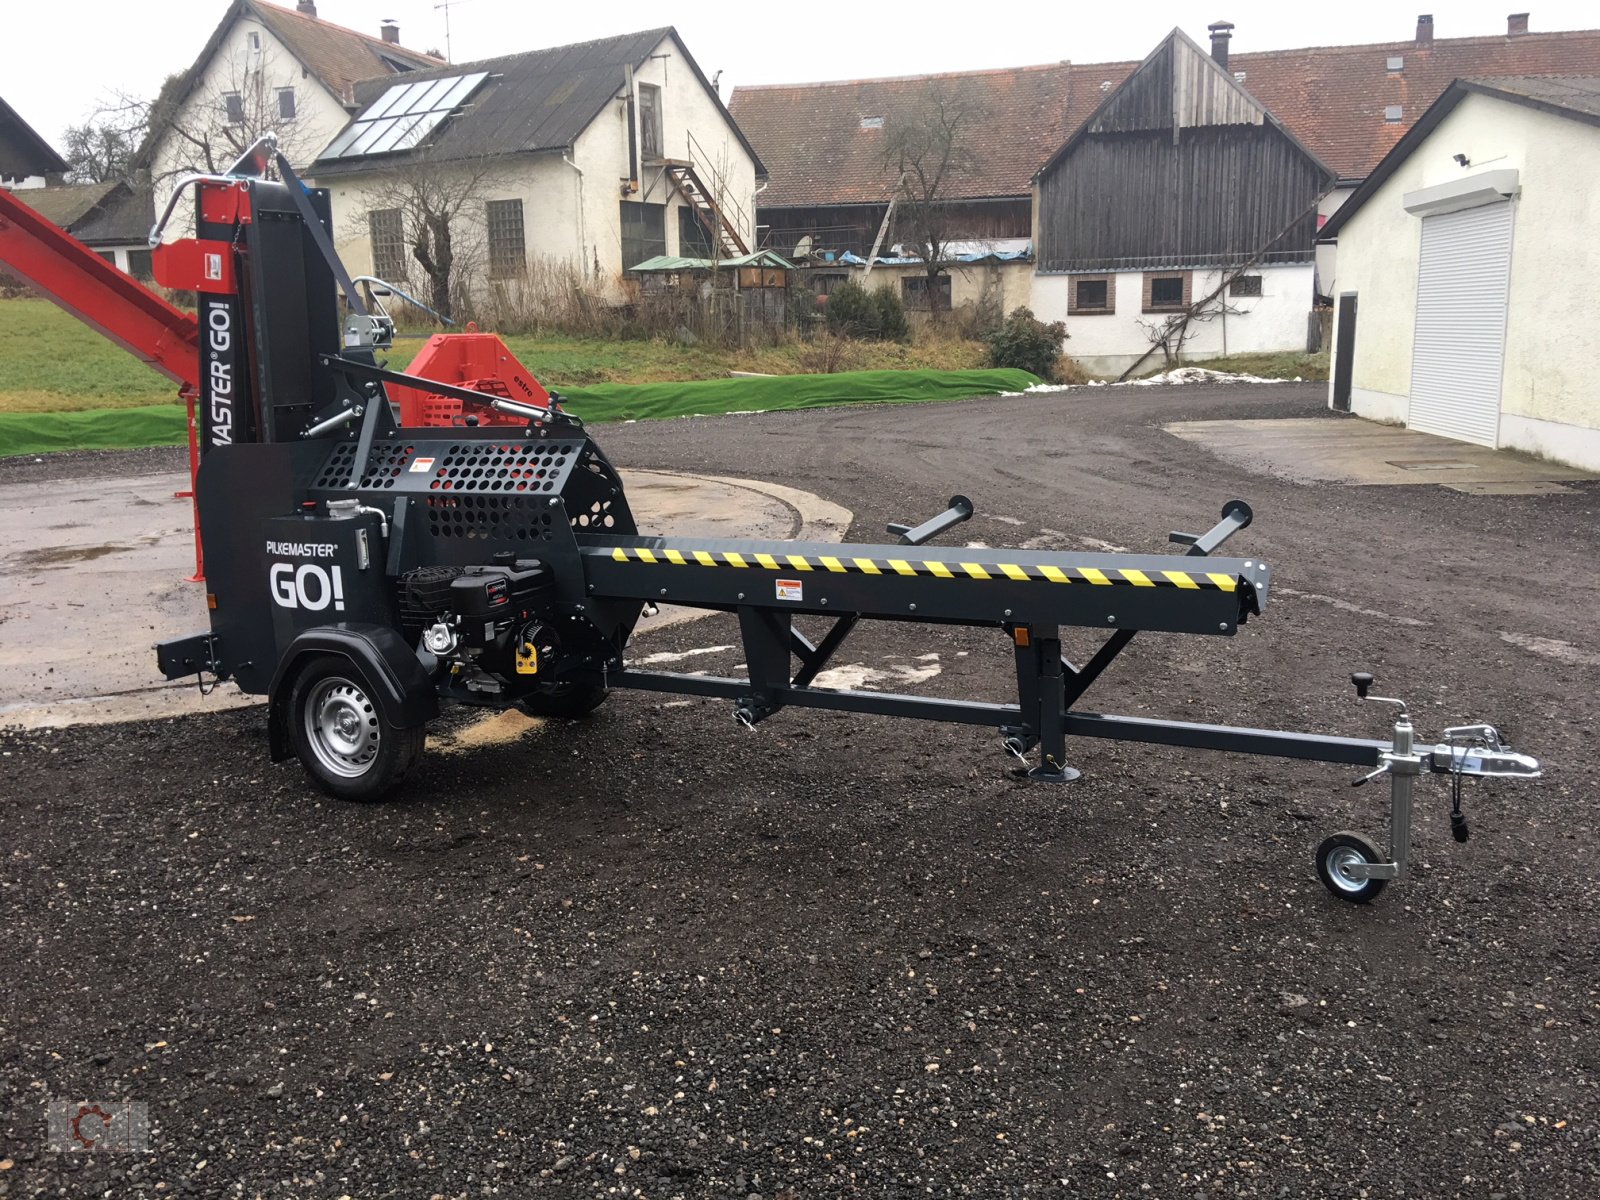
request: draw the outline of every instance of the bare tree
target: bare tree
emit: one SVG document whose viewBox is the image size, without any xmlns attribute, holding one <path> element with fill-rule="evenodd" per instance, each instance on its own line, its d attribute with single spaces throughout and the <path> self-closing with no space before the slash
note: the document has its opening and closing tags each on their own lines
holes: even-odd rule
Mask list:
<svg viewBox="0 0 1600 1200">
<path fill-rule="evenodd" d="M 68 165 L 67 181 L 78 184 L 130 180 L 134 172 L 140 146 L 144 142 L 148 125 L 149 104 L 119 96 L 95 110 L 83 123 L 68 127 L 64 135 L 64 157 Z"/>
<path fill-rule="evenodd" d="M 976 168 L 976 157 L 971 142 L 981 110 L 973 104 L 955 97 L 937 82 L 930 83 L 914 106 L 887 124 L 884 162 L 899 175 L 894 190 L 895 226 L 902 242 L 912 245 L 923 262 L 930 312 L 940 312 L 939 277 L 947 273 L 953 219 L 947 194 L 957 177 Z"/>
<path fill-rule="evenodd" d="M 359 235 L 373 236 L 379 223 L 374 215 L 398 222 L 398 233 L 409 259 L 405 275 L 419 284 L 429 305 L 441 316 L 454 320 L 462 306 L 469 302 L 471 284 L 484 267 L 487 247 L 486 202 L 502 186 L 506 168 L 500 159 L 492 157 L 438 162 L 424 149 L 411 154 L 363 190 L 363 207 L 353 215 Z M 411 275 L 410 261 L 420 270 L 420 277 Z"/>
<path fill-rule="evenodd" d="M 1195 324 L 1243 311 L 1229 305 L 1224 298 L 1229 292 L 1235 280 L 1255 269 L 1286 236 L 1317 207 L 1313 205 L 1295 215 L 1280 231 L 1237 264 L 1221 270 L 1218 284 L 1208 293 L 1156 324 L 1140 321 L 1152 346 L 1119 376 L 1117 382 L 1127 380 L 1160 348 L 1168 364 L 1179 362 L 1183 344 L 1194 336 L 1191 327 Z"/>
<path fill-rule="evenodd" d="M 1139 319 L 1138 323 L 1153 348 L 1139 362 L 1145 361 L 1154 350 L 1160 350 L 1168 367 L 1181 365 L 1183 346 L 1200 332 L 1199 327 L 1216 319 L 1245 312 L 1227 301 L 1228 289 L 1235 279 L 1251 268 L 1247 265 L 1226 270 L 1222 273 L 1222 282 L 1208 294 L 1183 309 L 1156 320 Z"/>
</svg>

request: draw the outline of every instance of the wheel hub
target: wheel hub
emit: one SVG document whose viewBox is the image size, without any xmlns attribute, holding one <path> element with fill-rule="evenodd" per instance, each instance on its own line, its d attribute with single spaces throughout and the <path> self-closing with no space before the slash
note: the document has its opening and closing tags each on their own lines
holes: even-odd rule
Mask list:
<svg viewBox="0 0 1600 1200">
<path fill-rule="evenodd" d="M 381 726 L 375 705 L 362 689 L 347 679 L 332 677 L 318 683 L 307 698 L 303 712 L 307 740 L 320 765 L 334 774 L 347 778 L 358 778 L 369 769 L 376 756 L 381 740 Z"/>
<path fill-rule="evenodd" d="M 1328 861 L 1329 875 L 1335 885 L 1346 891 L 1355 892 L 1360 891 L 1369 881 L 1365 874 L 1358 874 L 1354 868 L 1370 866 L 1367 859 L 1358 851 L 1350 847 L 1343 847 L 1331 854 Z"/>
</svg>

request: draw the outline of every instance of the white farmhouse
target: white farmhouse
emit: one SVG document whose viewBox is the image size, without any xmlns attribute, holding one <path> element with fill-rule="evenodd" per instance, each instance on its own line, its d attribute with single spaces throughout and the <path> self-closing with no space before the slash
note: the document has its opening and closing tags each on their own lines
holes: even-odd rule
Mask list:
<svg viewBox="0 0 1600 1200">
<path fill-rule="evenodd" d="M 355 85 L 360 80 L 398 75 L 442 65 L 441 59 L 405 48 L 399 42 L 399 28 L 389 21 L 372 37 L 320 19 L 314 0 L 302 0 L 292 9 L 256 0 L 233 0 L 193 65 L 166 88 L 157 104 L 158 128 L 140 155 L 148 171 L 157 212 L 161 211 L 182 175 L 225 169 L 259 134 L 274 131 L 294 167 L 303 167 L 344 127 L 356 105 Z"/>
<path fill-rule="evenodd" d="M 1442 94 L 1324 227 L 1322 238 L 1337 242 L 1339 270 L 1330 404 L 1339 410 L 1481 445 L 1520 449 L 1586 469 L 1600 470 L 1600 394 L 1593 383 L 1595 337 L 1576 297 L 1585 296 L 1600 264 L 1600 202 L 1592 185 L 1600 176 L 1600 76 L 1459 79 Z"/>
<path fill-rule="evenodd" d="M 451 226 L 443 251 L 455 256 L 455 278 L 475 287 L 483 279 L 512 286 L 533 272 L 565 271 L 611 301 L 626 296 L 624 272 L 650 258 L 665 254 L 732 259 L 754 248 L 754 193 L 766 170 L 673 28 L 657 29 L 558 47 L 363 84 L 356 91 L 363 108 L 308 169 L 308 175 L 331 192 L 336 244 L 353 271 L 416 287 L 424 300 L 435 300 L 441 240 L 433 224 L 445 217 Z"/>
</svg>

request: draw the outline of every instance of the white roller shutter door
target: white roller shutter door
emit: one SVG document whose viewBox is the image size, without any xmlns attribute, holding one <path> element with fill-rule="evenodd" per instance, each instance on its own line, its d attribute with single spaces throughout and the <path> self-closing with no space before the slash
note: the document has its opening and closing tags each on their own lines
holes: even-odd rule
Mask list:
<svg viewBox="0 0 1600 1200">
<path fill-rule="evenodd" d="M 1511 203 L 1503 202 L 1423 218 L 1408 425 L 1417 430 L 1491 447 L 1496 445 L 1499 421 L 1512 227 Z"/>
</svg>

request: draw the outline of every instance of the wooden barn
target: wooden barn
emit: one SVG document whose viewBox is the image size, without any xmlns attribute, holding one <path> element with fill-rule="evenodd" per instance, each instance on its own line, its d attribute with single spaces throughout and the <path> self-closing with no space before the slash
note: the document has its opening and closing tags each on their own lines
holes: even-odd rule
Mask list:
<svg viewBox="0 0 1600 1200">
<path fill-rule="evenodd" d="M 1332 186 L 1336 175 L 1241 85 L 1227 68 L 1227 25 L 1217 26 L 1211 55 L 1176 28 L 1100 105 L 1035 176 L 1035 241 L 1037 264 L 1032 303 L 1041 319 L 1068 321 L 1071 354 L 1095 372 L 1121 371 L 1161 337 L 1186 358 L 1304 348 L 1311 333 L 1318 201 Z M 1217 292 L 1216 299 L 1192 320 L 1181 322 L 1187 308 Z"/>
</svg>

